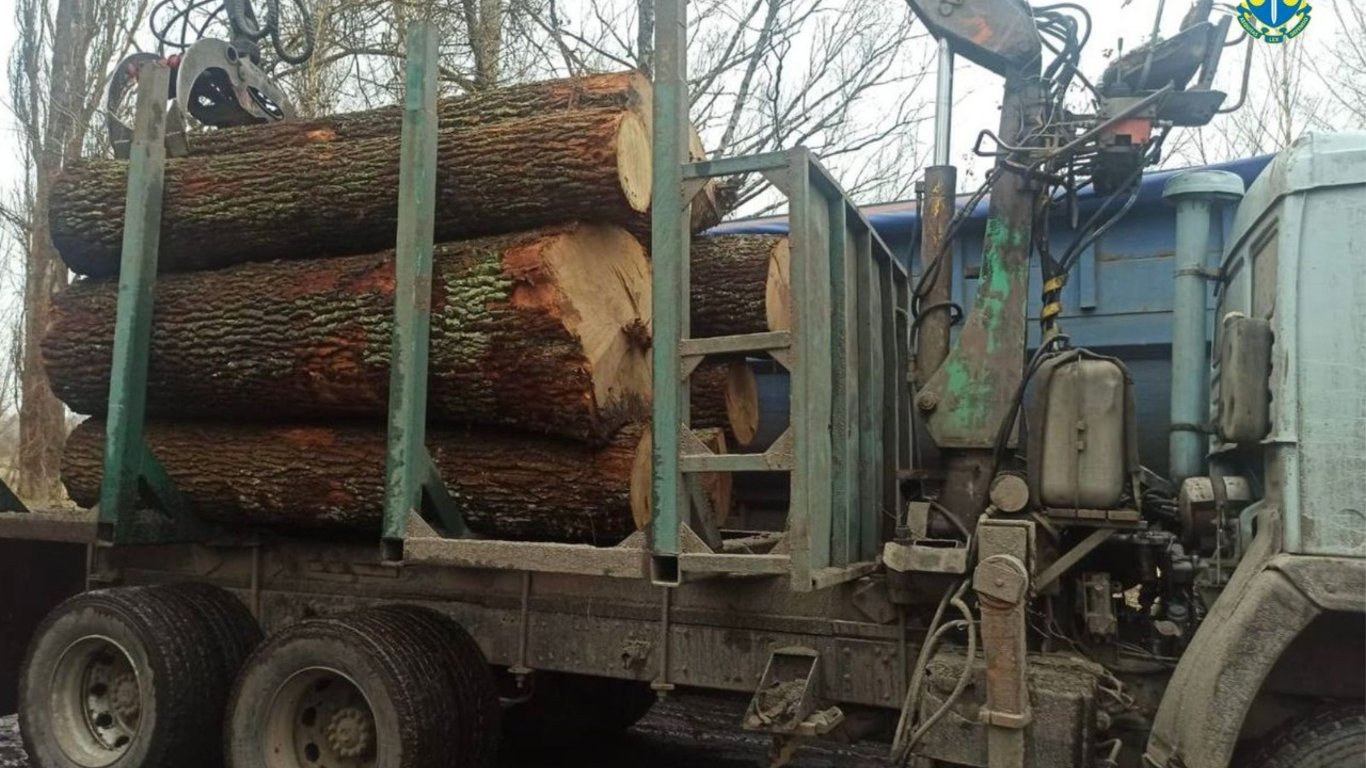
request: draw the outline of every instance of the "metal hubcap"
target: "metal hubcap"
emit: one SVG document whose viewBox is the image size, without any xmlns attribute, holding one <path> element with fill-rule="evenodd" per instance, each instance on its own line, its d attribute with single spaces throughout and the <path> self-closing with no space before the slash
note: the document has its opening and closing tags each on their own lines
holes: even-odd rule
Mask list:
<svg viewBox="0 0 1366 768">
<path fill-rule="evenodd" d="M 62 752 L 74 763 L 85 768 L 98 768 L 112 764 L 124 754 L 138 733 L 143 707 L 143 693 L 130 656 L 125 649 L 112 639 L 100 636 L 88 636 L 74 642 L 63 652 L 54 669 L 49 703 L 55 739 Z"/>
<path fill-rule="evenodd" d="M 267 724 L 266 768 L 372 768 L 376 765 L 378 747 L 373 713 L 363 694 L 350 678 L 334 669 L 312 668 L 296 673 L 279 688 L 269 708 Z"/>
</svg>

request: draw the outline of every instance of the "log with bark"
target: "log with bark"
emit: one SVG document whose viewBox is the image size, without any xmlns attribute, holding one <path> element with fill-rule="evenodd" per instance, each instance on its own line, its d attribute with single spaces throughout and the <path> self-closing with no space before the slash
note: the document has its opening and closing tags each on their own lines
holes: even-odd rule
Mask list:
<svg viewBox="0 0 1366 768">
<path fill-rule="evenodd" d="M 598 109 L 613 109 L 635 113 L 652 135 L 653 113 L 652 83 L 643 73 L 628 71 L 534 82 L 442 99 L 438 104 L 439 128 L 443 130 L 465 129 L 510 120 Z M 208 131 L 190 138 L 190 154 L 196 156 L 249 152 L 260 152 L 398 135 L 404 111 L 397 105 L 325 117 Z M 710 180 L 695 200 L 692 215 L 692 231 L 700 231 L 720 223 L 728 203 L 717 180 Z M 643 216 L 631 220 L 628 227 L 648 247 L 649 219 Z M 691 160 L 704 160 L 707 155 L 697 130 L 689 130 Z"/>
<path fill-rule="evenodd" d="M 399 137 L 384 137 L 255 153 L 180 158 L 167 161 L 159 263 L 161 271 L 211 269 L 249 260 L 293 259 L 372 252 L 393 245 L 397 220 Z M 618 110 L 582 110 L 547 116 L 509 120 L 439 134 L 435 232 L 437 242 L 519 231 L 581 219 L 632 224 L 649 208 L 652 181 L 649 131 L 636 114 Z M 51 199 L 50 229 L 54 243 L 72 271 L 92 276 L 118 272 L 128 163 L 115 160 L 92 160 L 69 165 L 56 182 Z"/>
<path fill-rule="evenodd" d="M 437 245 L 434 258 L 428 414 L 430 422 L 505 425 L 592 441 L 603 441 L 623 425 L 649 416 L 651 296 L 649 264 L 639 243 L 619 227 L 578 225 L 496 238 Z M 352 416 L 383 417 L 387 407 L 394 293 L 393 253 L 245 264 L 223 270 L 163 275 L 156 288 L 148 374 L 148 409 L 154 416 L 271 420 Z M 75 283 L 56 297 L 42 349 L 50 381 L 57 394 L 77 413 L 100 413 L 106 408 L 118 290 L 113 281 L 86 281 Z"/>
<path fill-rule="evenodd" d="M 692 240 L 691 284 L 690 303 L 692 337 L 697 338 L 786 330 L 791 328 L 790 253 L 788 238 L 784 236 L 742 234 L 697 237 Z"/>
<path fill-rule="evenodd" d="M 652 518 L 652 428 L 646 427 L 641 435 L 633 465 L 630 501 L 634 523 L 638 529 L 645 530 Z M 702 473 L 695 476 L 697 486 L 706 502 L 715 526 L 722 527 L 733 510 L 733 485 L 734 473 L 721 472 L 717 473 Z M 728 446 L 722 429 L 698 429 L 696 433 L 700 441 L 716 454 L 723 455 L 728 454 Z"/>
<path fill-rule="evenodd" d="M 760 409 L 757 380 L 750 366 L 742 359 L 717 360 L 707 359 L 694 370 L 690 377 L 691 399 L 691 424 L 694 429 L 722 428 L 729 443 L 743 447 L 749 446 L 758 430 Z"/>
<path fill-rule="evenodd" d="M 612 109 L 635 112 L 650 123 L 652 108 L 652 85 L 646 76 L 638 72 L 620 72 L 542 81 L 441 99 L 438 104 L 438 126 L 443 130 L 474 127 L 507 120 L 594 109 Z M 205 131 L 189 138 L 191 156 L 268 151 L 397 135 L 401 129 L 403 110 L 399 104 L 379 108 L 308 119 Z"/>
<path fill-rule="evenodd" d="M 301 530 L 322 529 L 378 534 L 382 513 L 386 439 L 383 426 L 292 426 L 153 421 L 147 424 L 146 440 L 195 514 L 232 526 L 263 525 Z M 632 498 L 649 498 L 649 442 L 642 442 L 644 428 L 632 425 L 598 449 L 550 437 L 484 430 L 428 430 L 428 443 L 433 459 L 472 531 L 496 538 L 614 544 L 637 529 L 636 520 L 649 521 L 649 511 L 632 509 Z M 77 427 L 67 441 L 61 474 L 72 500 L 86 507 L 98 502 L 105 432 L 103 422 L 91 418 Z M 709 502 L 729 512 L 729 484 L 709 492 Z"/>
</svg>

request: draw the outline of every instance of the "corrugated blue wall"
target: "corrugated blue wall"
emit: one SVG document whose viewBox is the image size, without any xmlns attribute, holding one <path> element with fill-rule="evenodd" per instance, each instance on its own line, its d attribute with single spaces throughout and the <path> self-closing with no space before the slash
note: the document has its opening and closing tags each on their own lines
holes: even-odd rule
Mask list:
<svg viewBox="0 0 1366 768">
<path fill-rule="evenodd" d="M 1161 197 L 1167 180 L 1184 169 L 1152 172 L 1144 177 L 1139 198 L 1129 215 L 1082 255 L 1064 292 L 1063 327 L 1075 344 L 1124 359 L 1133 374 L 1139 400 L 1140 449 L 1146 464 L 1165 473 L 1169 395 L 1172 282 L 1175 212 Z M 970 312 L 974 300 L 988 203 L 984 200 L 971 214 L 956 245 L 953 275 L 953 300 Z M 863 212 L 891 249 L 903 259 L 912 259 L 912 240 L 918 236 L 918 211 L 912 201 L 866 206 Z M 731 221 L 716 228 L 713 233 L 787 233 L 786 217 Z M 786 377 L 760 369 L 761 400 L 765 410 L 786 408 Z M 1272 158 L 1261 156 L 1207 167 L 1235 172 L 1249 185 Z M 1061 255 L 1073 240 L 1067 216 L 1059 214 L 1051 224 L 1054 254 Z M 1030 307 L 1031 344 L 1037 343 L 1040 281 L 1037 264 L 1033 267 Z M 1093 192 L 1079 195 L 1080 221 L 1085 221 L 1101 202 Z M 1230 231 L 1234 211 L 1229 209 L 1213 236 L 1211 248 L 1221 250 L 1224 236 Z M 1208 266 L 1217 267 L 1217 250 L 1213 250 Z"/>
</svg>

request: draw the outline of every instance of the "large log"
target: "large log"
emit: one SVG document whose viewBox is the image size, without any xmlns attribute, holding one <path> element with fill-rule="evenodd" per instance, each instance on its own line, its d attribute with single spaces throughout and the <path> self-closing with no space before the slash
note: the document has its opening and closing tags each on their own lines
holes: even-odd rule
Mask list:
<svg viewBox="0 0 1366 768">
<path fill-rule="evenodd" d="M 691 426 L 695 429 L 723 429 L 730 444 L 746 447 L 752 442 L 758 429 L 760 408 L 757 381 L 752 369 L 743 359 L 708 359 L 699 365 L 690 376 L 691 401 L 690 406 Z"/>
<path fill-rule="evenodd" d="M 691 283 L 690 304 L 692 337 L 697 338 L 786 330 L 791 328 L 790 251 L 787 236 L 747 235 L 699 236 L 692 241 Z"/>
<path fill-rule="evenodd" d="M 393 245 L 397 220 L 398 136 L 385 137 L 256 153 L 181 158 L 167 161 L 159 267 L 164 271 L 211 269 L 242 261 L 317 257 L 372 252 Z M 520 231 L 579 219 L 633 224 L 649 207 L 652 180 L 649 131 L 635 114 L 614 110 L 582 110 L 542 117 L 511 120 L 441 133 L 438 156 L 435 235 L 438 242 Z M 93 160 L 69 165 L 54 184 L 49 228 L 55 245 L 72 271 L 93 276 L 116 273 L 121 247 L 127 163 L 115 160 Z"/>
<path fill-rule="evenodd" d="M 604 225 L 578 226 L 436 246 L 434 260 L 428 415 L 431 422 L 506 425 L 593 441 L 603 440 L 624 424 L 649 416 L 651 299 L 649 264 L 639 243 L 621 229 Z M 350 416 L 382 417 L 387 407 L 394 291 L 392 251 L 371 255 L 244 264 L 218 271 L 163 275 L 156 289 L 148 375 L 148 409 L 154 416 L 271 419 Z M 117 299 L 114 282 L 85 280 L 72 285 L 55 298 L 42 350 L 53 391 L 77 413 L 102 413 L 107 400 Z"/>
<path fill-rule="evenodd" d="M 195 514 L 231 526 L 271 526 L 299 530 L 355 531 L 378 535 L 382 513 L 386 438 L 382 426 L 295 426 L 149 421 L 145 439 Z M 599 449 L 555 438 L 487 430 L 428 430 L 429 451 L 471 530 L 489 537 L 614 545 L 649 520 L 650 452 L 647 429 L 632 424 Z M 103 422 L 92 418 L 78 426 L 67 440 L 61 476 L 73 501 L 86 507 L 98 502 L 105 434 Z M 730 477 L 702 476 L 703 489 L 719 520 L 730 512 Z"/>
<path fill-rule="evenodd" d="M 626 110 L 637 115 L 652 135 L 653 113 L 652 83 L 640 72 L 619 72 L 542 81 L 441 99 L 438 104 L 440 130 L 465 129 L 510 120 L 598 109 Z M 190 154 L 196 156 L 248 152 L 260 152 L 398 135 L 404 113 L 399 105 L 305 120 L 287 121 L 198 133 L 190 139 Z M 711 180 L 694 201 L 691 223 L 694 232 L 719 224 L 727 206 L 717 181 Z M 643 215 L 629 222 L 629 229 L 649 247 L 649 219 Z M 707 154 L 695 128 L 689 132 L 691 160 L 704 160 Z"/>
<path fill-rule="evenodd" d="M 620 72 L 535 82 L 441 99 L 438 103 L 438 125 L 443 130 L 467 128 L 508 120 L 593 109 L 613 109 L 633 112 L 643 117 L 649 126 L 652 107 L 652 87 L 649 79 L 639 72 Z M 398 104 L 379 108 L 308 119 L 207 131 L 191 136 L 189 142 L 190 153 L 195 156 L 276 150 L 397 135 L 402 125 L 403 109 Z"/>
</svg>

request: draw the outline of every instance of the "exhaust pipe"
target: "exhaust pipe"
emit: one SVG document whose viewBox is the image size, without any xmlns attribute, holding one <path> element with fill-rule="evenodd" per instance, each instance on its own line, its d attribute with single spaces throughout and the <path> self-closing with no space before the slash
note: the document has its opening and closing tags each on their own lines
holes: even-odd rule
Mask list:
<svg viewBox="0 0 1366 768">
<path fill-rule="evenodd" d="M 1224 204 L 1236 204 L 1245 195 L 1242 178 L 1230 172 L 1201 170 L 1178 174 L 1166 184 L 1163 196 L 1176 206 L 1176 244 L 1174 260 L 1174 283 L 1169 453 L 1169 474 L 1177 484 L 1186 478 L 1203 474 L 1210 395 L 1209 389 L 1207 281 L 1215 274 L 1208 265 L 1212 250 L 1216 266 L 1221 255 L 1221 245 L 1211 249 L 1212 218 Z"/>
</svg>

